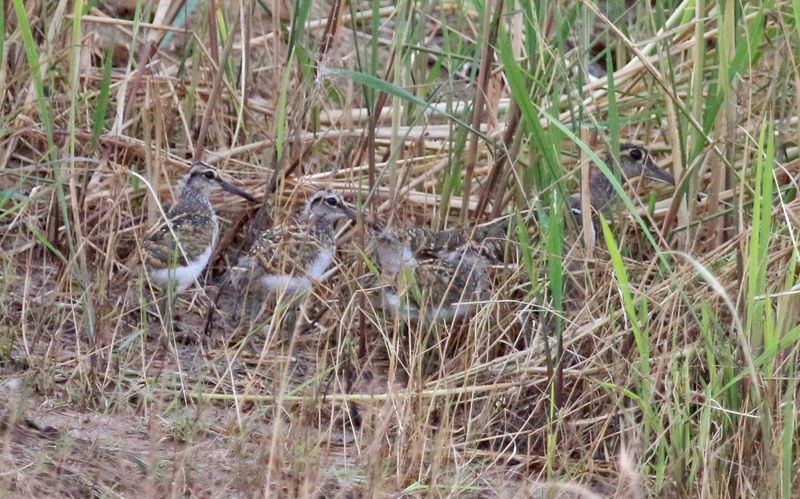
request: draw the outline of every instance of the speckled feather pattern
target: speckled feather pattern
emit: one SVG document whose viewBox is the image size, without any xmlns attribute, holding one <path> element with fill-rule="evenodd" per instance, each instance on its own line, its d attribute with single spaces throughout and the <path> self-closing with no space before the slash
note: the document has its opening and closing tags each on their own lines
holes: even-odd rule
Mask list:
<svg viewBox="0 0 800 499">
<path fill-rule="evenodd" d="M 287 226 L 263 232 L 250 249 L 247 257 L 241 260 L 237 266 L 239 270 L 250 269 L 250 282 L 257 282 L 262 291 L 295 294 L 309 290 L 317 281 L 321 280 L 333 263 L 336 250 L 334 225 L 339 218 L 354 217 L 350 210 L 344 206 L 340 195 L 323 189 L 310 198 L 300 215 L 293 223 Z"/>
<path fill-rule="evenodd" d="M 332 253 L 336 250 L 332 227 L 313 228 L 304 223 L 289 227 L 281 228 L 263 232 L 249 252 L 250 259 L 256 263 L 260 271 L 270 274 L 283 275 L 303 275 L 315 260 L 321 251 Z"/>
<path fill-rule="evenodd" d="M 415 272 L 415 280 L 421 292 L 421 296 L 408 295 L 409 303 L 415 306 L 418 310 L 423 308 L 427 310 L 426 314 L 438 319 L 447 320 L 470 313 L 475 307 L 470 303 L 485 300 L 488 283 L 485 260 L 473 250 L 465 248 L 457 248 L 442 255 L 438 258 L 431 258 L 420 263 Z"/>
<path fill-rule="evenodd" d="M 469 242 L 477 243 L 483 246 L 487 252 L 497 259 L 501 260 L 507 241 L 508 219 L 503 218 L 487 224 L 468 229 L 462 228 L 454 228 L 441 231 L 436 231 L 423 227 L 400 227 L 391 229 L 395 236 L 403 241 L 415 256 L 428 257 L 436 255 L 440 251 L 451 251 L 463 246 Z M 374 224 L 376 230 L 381 230 L 383 224 Z"/>
<path fill-rule="evenodd" d="M 207 198 L 193 189 L 184 189 L 180 200 L 167 212 L 167 220 L 151 227 L 145 237 L 144 244 L 147 265 L 152 268 L 161 268 L 172 266 L 175 261 L 177 248 L 176 242 L 172 232 L 177 236 L 186 255 L 190 259 L 199 255 L 210 245 L 214 243 L 213 237 L 217 226 L 217 222 L 212 206 Z M 178 250 L 178 264 L 185 264 L 183 257 Z"/>
<path fill-rule="evenodd" d="M 475 309 L 472 303 L 486 299 L 488 287 L 487 261 L 470 243 L 452 250 L 441 250 L 434 252 L 418 252 L 418 258 L 407 259 L 414 241 L 409 232 L 422 233 L 413 229 L 390 233 L 384 232 L 375 238 L 375 259 L 380 267 L 384 307 L 416 319 L 420 310 L 425 310 L 424 317 L 434 320 L 446 320 L 467 315 Z"/>
</svg>

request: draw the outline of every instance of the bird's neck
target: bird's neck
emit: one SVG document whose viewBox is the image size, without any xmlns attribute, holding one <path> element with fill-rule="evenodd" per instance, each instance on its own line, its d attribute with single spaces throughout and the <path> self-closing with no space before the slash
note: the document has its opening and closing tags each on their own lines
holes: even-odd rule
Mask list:
<svg viewBox="0 0 800 499">
<path fill-rule="evenodd" d="M 612 183 L 596 166 L 592 165 L 590 173 L 589 182 L 590 199 L 589 203 L 592 208 L 593 213 L 603 211 L 607 213 L 613 206 L 618 197 Z M 573 194 L 570 198 L 570 205 L 573 211 L 580 210 L 582 205 L 581 201 L 582 197 L 580 192 Z"/>
<path fill-rule="evenodd" d="M 617 194 L 610 179 L 598 169 L 594 168 L 594 174 L 590 178 L 591 205 L 597 210 L 600 210 L 616 199 Z"/>
<path fill-rule="evenodd" d="M 334 230 L 333 225 L 331 222 L 322 217 L 310 216 L 305 222 L 310 233 L 316 237 L 325 237 L 332 238 Z"/>
<path fill-rule="evenodd" d="M 210 200 L 206 194 L 188 185 L 183 187 L 179 201 L 176 206 L 181 206 L 185 209 L 202 210 L 206 210 L 213 213 L 213 209 Z"/>
</svg>

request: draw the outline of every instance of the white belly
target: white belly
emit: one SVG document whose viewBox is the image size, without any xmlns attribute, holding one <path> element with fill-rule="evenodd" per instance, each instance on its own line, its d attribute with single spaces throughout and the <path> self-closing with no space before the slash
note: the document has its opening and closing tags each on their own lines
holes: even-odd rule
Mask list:
<svg viewBox="0 0 800 499">
<path fill-rule="evenodd" d="M 291 295 L 297 294 L 311 289 L 312 283 L 308 277 L 298 277 L 287 275 L 266 274 L 261 277 L 259 281 L 261 285 L 265 290 L 280 293 L 284 292 Z"/>
<path fill-rule="evenodd" d="M 428 313 L 432 320 L 443 321 L 450 321 L 456 318 L 460 318 L 467 315 L 472 312 L 473 306 L 470 304 L 455 303 L 447 306 L 438 307 L 432 307 L 428 309 Z"/>
<path fill-rule="evenodd" d="M 172 269 L 155 269 L 150 272 L 150 277 L 157 285 L 163 289 L 167 289 L 169 281 L 174 280 L 175 293 L 183 292 L 193 284 L 203 271 L 209 262 L 213 246 L 209 246 L 204 252 L 186 266 L 183 266 Z"/>
<path fill-rule="evenodd" d="M 219 233 L 219 227 L 216 215 L 212 213 L 213 231 L 211 245 L 201 254 L 195 259 L 190 261 L 189 265 L 179 267 L 172 269 L 159 269 L 151 270 L 150 275 L 151 279 L 162 289 L 167 289 L 169 281 L 174 280 L 174 288 L 176 293 L 182 292 L 189 288 L 197 279 L 208 264 Z"/>
<path fill-rule="evenodd" d="M 410 247 L 404 245 L 402 249 L 401 256 L 402 264 L 407 267 L 412 268 L 418 268 L 419 264 L 414 255 Z"/>
<path fill-rule="evenodd" d="M 305 271 L 305 275 L 300 276 L 273 274 L 264 274 L 259 280 L 262 287 L 268 291 L 279 292 L 284 292 L 288 294 L 298 294 L 310 290 L 314 281 L 321 281 L 325 273 L 333 262 L 333 254 L 330 250 L 323 249 L 309 267 Z"/>
<path fill-rule="evenodd" d="M 398 294 L 392 291 L 386 291 L 384 294 L 384 306 L 393 313 L 409 319 L 417 319 L 419 316 L 419 311 L 417 307 L 411 306 L 404 302 Z"/>
<path fill-rule="evenodd" d="M 306 271 L 310 277 L 316 280 L 320 280 L 328 269 L 333 261 L 333 253 L 326 249 L 321 249 L 317 257 L 310 267 Z"/>
</svg>

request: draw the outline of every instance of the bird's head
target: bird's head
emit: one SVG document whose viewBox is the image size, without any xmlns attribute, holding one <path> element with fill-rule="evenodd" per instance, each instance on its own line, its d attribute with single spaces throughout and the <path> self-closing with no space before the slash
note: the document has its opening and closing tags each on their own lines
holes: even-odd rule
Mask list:
<svg viewBox="0 0 800 499">
<path fill-rule="evenodd" d="M 198 162 L 192 165 L 188 173 L 184 178 L 184 189 L 188 188 L 207 196 L 214 190 L 218 188 L 241 197 L 252 202 L 256 202 L 255 198 L 245 191 L 229 183 L 221 178 L 219 172 L 212 166 L 203 162 Z"/>
</svg>

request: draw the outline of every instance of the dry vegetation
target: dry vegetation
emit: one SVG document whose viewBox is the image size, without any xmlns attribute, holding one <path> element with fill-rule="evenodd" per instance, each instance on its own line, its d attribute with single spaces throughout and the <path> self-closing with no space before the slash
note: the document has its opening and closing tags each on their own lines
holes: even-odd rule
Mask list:
<svg viewBox="0 0 800 499">
<path fill-rule="evenodd" d="M 791 497 L 799 493 L 797 459 L 798 221 L 799 3 L 774 0 L 751 5 L 730 1 L 489 2 L 191 1 L 102 2 L 15 0 L 4 2 L 0 67 L 0 496 L 586 497 L 615 496 Z M 311 324 L 287 338 L 274 320 L 284 309 L 241 317 L 241 298 L 225 276 L 254 231 L 288 218 L 314 188 L 339 188 L 367 219 L 388 217 L 433 228 L 468 227 L 505 215 L 513 218 L 505 262 L 492 268 L 492 298 L 469 320 L 457 324 L 405 325 L 375 309 L 360 224 L 341 231 L 338 271 L 301 305 Z M 176 197 L 175 181 L 195 159 L 206 159 L 262 200 L 260 209 L 230 198 L 214 197 L 224 228 L 205 282 L 180 296 L 174 329 L 152 315 L 153 297 L 139 270 L 143 232 Z M 675 191 L 641 182 L 595 247 L 587 246 L 564 206 L 564 194 L 581 189 L 581 165 L 623 140 L 642 141 L 680 181 Z"/>
</svg>

